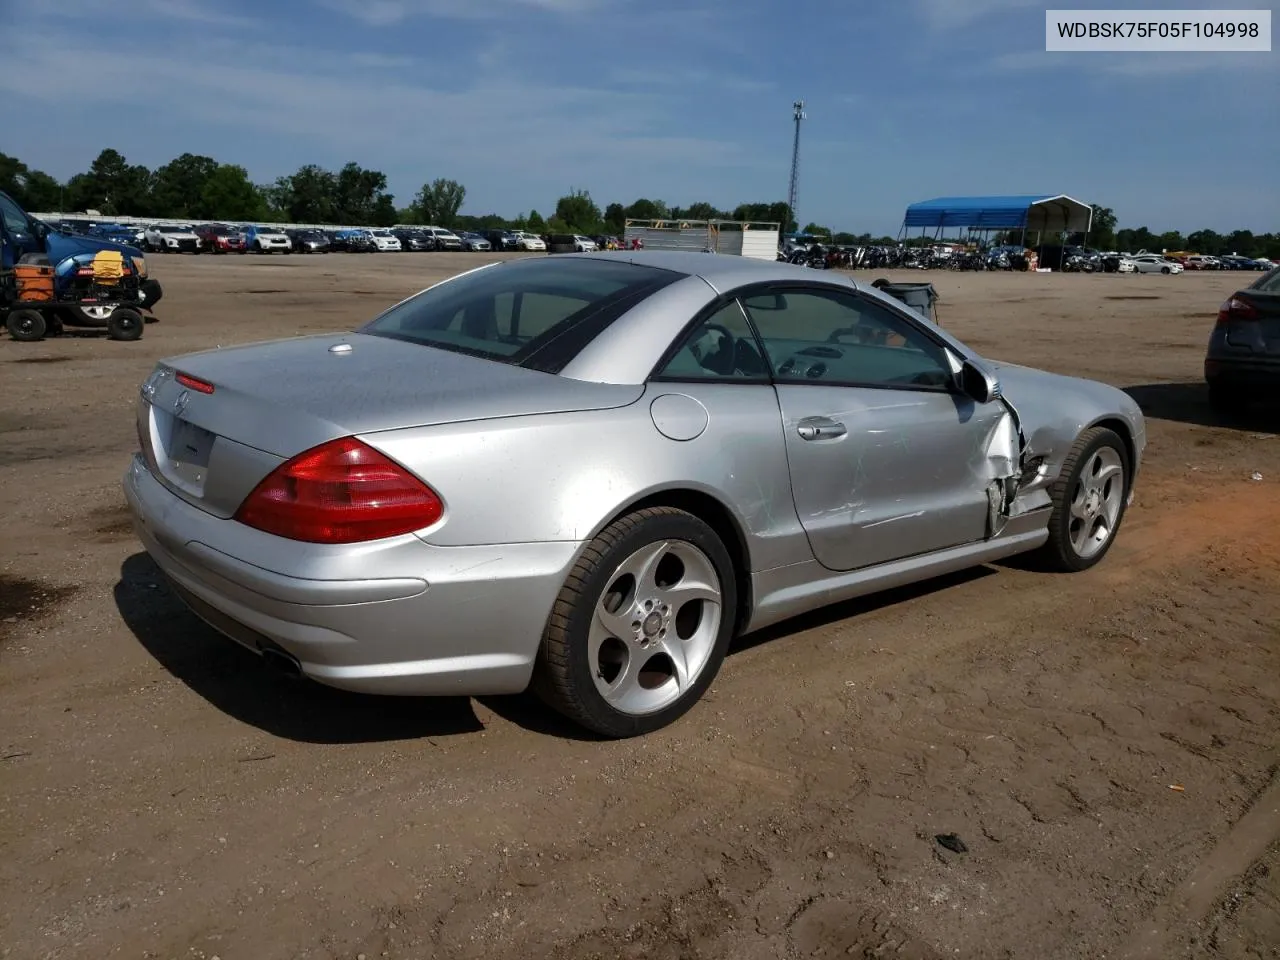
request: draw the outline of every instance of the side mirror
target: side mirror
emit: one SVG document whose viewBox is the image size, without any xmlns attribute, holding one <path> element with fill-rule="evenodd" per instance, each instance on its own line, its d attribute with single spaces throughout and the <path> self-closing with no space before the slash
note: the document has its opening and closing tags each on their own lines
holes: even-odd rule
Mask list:
<svg viewBox="0 0 1280 960">
<path fill-rule="evenodd" d="M 962 364 L 959 380 L 959 385 L 962 391 L 977 403 L 984 404 L 999 398 L 1001 394 L 1001 388 L 998 379 L 991 373 L 970 360 L 965 360 Z"/>
<path fill-rule="evenodd" d="M 36 220 L 32 220 L 32 232 L 35 237 L 41 241 L 45 240 L 51 232 L 48 224 L 42 221 Z"/>
</svg>

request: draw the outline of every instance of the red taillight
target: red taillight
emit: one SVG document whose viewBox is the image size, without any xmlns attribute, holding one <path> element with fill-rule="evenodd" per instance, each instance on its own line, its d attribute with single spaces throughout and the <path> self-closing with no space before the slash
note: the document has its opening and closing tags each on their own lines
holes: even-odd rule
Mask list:
<svg viewBox="0 0 1280 960">
<path fill-rule="evenodd" d="M 1252 302 L 1240 297 L 1233 296 L 1223 303 L 1218 314 L 1217 323 L 1222 324 L 1233 322 L 1259 320 L 1258 310 Z"/>
<path fill-rule="evenodd" d="M 184 373 L 179 372 L 175 376 L 175 380 L 180 384 L 203 394 L 213 394 L 215 390 L 214 385 Z"/>
<path fill-rule="evenodd" d="M 355 438 L 341 438 L 304 452 L 278 467 L 244 500 L 234 519 L 268 533 L 298 541 L 334 544 L 362 542 L 405 534 L 433 525 L 443 514 L 444 505 L 436 493 L 398 464 Z"/>
</svg>

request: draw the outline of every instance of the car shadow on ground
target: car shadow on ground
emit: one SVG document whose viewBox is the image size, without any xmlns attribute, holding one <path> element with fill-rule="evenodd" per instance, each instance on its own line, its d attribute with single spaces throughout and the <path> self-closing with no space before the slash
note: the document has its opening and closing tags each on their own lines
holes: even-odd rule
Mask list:
<svg viewBox="0 0 1280 960">
<path fill-rule="evenodd" d="M 1194 425 L 1254 432 L 1280 432 L 1280 408 L 1270 404 L 1262 404 L 1231 415 L 1219 413 L 1210 405 L 1207 385 L 1203 382 L 1178 382 L 1129 386 L 1123 390 L 1141 406 L 1144 417 Z"/>
<path fill-rule="evenodd" d="M 260 658 L 217 633 L 191 612 L 169 587 L 164 576 L 148 555 L 140 552 L 125 559 L 114 592 L 116 606 L 128 627 L 146 650 L 180 681 L 226 714 L 276 736 L 299 742 L 334 744 L 380 742 L 473 733 L 484 729 L 468 698 L 375 697 L 344 692 L 308 681 L 290 678 L 269 668 Z"/>
<path fill-rule="evenodd" d="M 126 558 L 113 593 L 118 612 L 138 641 L 170 674 L 224 713 L 272 735 L 298 742 L 324 744 L 385 742 L 475 733 L 485 729 L 469 697 L 375 697 L 345 692 L 273 671 L 257 656 L 222 636 L 188 609 L 168 585 L 165 576 L 145 552 Z M 791 635 L 946 590 L 992 575 L 996 569 L 984 566 L 841 603 L 805 614 L 738 639 L 729 649 L 730 656 Z M 518 695 L 475 698 L 479 703 L 507 721 L 535 733 L 562 739 L 593 741 L 602 739 L 549 709 L 530 692 Z"/>
</svg>

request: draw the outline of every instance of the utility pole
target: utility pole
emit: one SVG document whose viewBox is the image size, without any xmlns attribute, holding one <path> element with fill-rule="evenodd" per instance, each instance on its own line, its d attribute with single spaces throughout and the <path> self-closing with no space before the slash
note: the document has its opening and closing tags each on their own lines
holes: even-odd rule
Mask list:
<svg viewBox="0 0 1280 960">
<path fill-rule="evenodd" d="M 793 104 L 794 135 L 789 187 L 787 203 L 792 216 L 799 227 L 799 218 L 796 210 L 798 186 L 800 137 L 801 123 L 806 117 L 803 100 L 797 100 Z M 782 224 L 783 233 L 787 233 L 787 224 Z"/>
</svg>

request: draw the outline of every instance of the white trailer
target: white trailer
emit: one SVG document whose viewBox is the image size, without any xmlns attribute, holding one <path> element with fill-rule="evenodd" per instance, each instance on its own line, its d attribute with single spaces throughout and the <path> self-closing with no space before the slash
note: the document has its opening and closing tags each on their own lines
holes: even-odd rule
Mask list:
<svg viewBox="0 0 1280 960">
<path fill-rule="evenodd" d="M 629 247 L 633 240 L 640 240 L 645 249 L 709 252 L 741 256 L 772 261 L 776 259 L 780 233 L 780 224 L 773 222 L 753 222 L 722 220 L 650 220 L 628 219 L 624 225 L 624 241 Z"/>
</svg>

